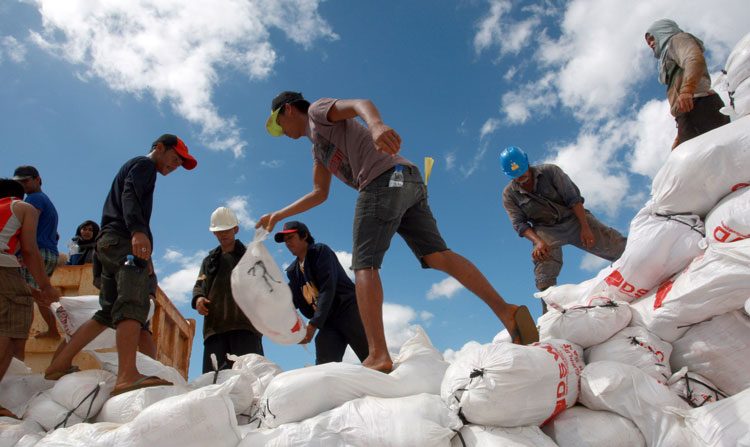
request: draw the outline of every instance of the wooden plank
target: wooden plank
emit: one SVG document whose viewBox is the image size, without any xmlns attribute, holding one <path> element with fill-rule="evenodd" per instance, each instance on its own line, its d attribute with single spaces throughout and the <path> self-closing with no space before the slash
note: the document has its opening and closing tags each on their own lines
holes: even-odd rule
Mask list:
<svg viewBox="0 0 750 447">
<path fill-rule="evenodd" d="M 151 328 L 157 348 L 157 359 L 166 365 L 174 367 L 187 379 L 193 340 L 196 329 L 195 319 L 186 320 L 161 288 L 158 288 L 156 297 L 155 310 L 151 323 Z M 99 295 L 99 291 L 93 284 L 92 264 L 80 266 L 58 266 L 51 279 L 52 285 L 59 289 L 63 296 Z M 36 372 L 41 372 L 46 368 L 61 340 L 32 338 L 34 334 L 47 328 L 35 307 L 35 317 L 25 351 L 30 362 L 30 367 Z M 90 355 L 81 352 L 73 362 L 85 369 L 95 368 L 98 364 L 89 360 Z"/>
</svg>

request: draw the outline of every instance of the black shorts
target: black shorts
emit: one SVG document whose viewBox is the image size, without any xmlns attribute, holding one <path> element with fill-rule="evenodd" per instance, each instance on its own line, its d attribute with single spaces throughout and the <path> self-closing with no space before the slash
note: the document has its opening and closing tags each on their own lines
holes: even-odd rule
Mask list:
<svg viewBox="0 0 750 447">
<path fill-rule="evenodd" d="M 389 187 L 389 181 L 394 169 L 388 170 L 375 179 L 360 192 L 356 205 L 353 228 L 353 250 L 352 269 L 356 270 L 372 268 L 379 269 L 394 233 L 401 235 L 420 262 L 423 268 L 428 268 L 422 257 L 430 254 L 448 250 L 429 207 L 426 188 L 418 169 L 413 166 L 403 166 L 404 182 L 402 187 Z"/>
</svg>

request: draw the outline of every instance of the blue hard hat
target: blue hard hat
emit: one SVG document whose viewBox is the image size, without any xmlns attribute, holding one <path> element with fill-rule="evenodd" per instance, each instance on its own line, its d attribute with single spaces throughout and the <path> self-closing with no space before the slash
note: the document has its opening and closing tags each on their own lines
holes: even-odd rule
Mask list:
<svg viewBox="0 0 750 447">
<path fill-rule="evenodd" d="M 523 150 L 515 146 L 509 146 L 502 151 L 500 155 L 500 160 L 503 172 L 510 177 L 514 179 L 519 177 L 525 173 L 529 168 L 528 156 Z"/>
</svg>

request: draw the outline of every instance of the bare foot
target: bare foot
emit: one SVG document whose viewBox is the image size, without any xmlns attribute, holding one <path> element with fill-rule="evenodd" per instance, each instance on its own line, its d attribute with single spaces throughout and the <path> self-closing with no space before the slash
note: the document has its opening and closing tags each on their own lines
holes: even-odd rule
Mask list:
<svg viewBox="0 0 750 447">
<path fill-rule="evenodd" d="M 393 363 L 388 353 L 377 357 L 369 356 L 362 362 L 362 365 L 366 367 L 386 374 L 390 373 L 393 369 Z"/>
<path fill-rule="evenodd" d="M 35 338 L 44 338 L 59 339 L 60 335 L 58 331 L 56 330 L 47 330 L 49 331 L 41 332 L 37 333 L 34 337 Z"/>
</svg>

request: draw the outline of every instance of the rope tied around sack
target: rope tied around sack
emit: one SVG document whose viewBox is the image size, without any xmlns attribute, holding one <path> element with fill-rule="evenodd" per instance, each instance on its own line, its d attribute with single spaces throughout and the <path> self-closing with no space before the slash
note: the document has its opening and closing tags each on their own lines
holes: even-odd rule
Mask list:
<svg viewBox="0 0 750 447">
<path fill-rule="evenodd" d="M 484 368 L 474 368 L 469 374 L 469 380 L 465 387 L 458 388 L 453 392 L 451 397 L 455 400 L 459 407 L 457 415 L 464 424 L 468 424 L 469 422 L 464 415 L 462 411 L 461 404 L 461 398 L 464 392 L 468 391 L 468 386 L 473 382 L 475 378 L 479 377 L 483 377 L 487 370 Z"/>
<path fill-rule="evenodd" d="M 474 368 L 476 369 L 473 369 L 469 376 L 472 380 L 477 377 L 483 377 L 485 370 L 484 368 L 478 369 Z"/>
<path fill-rule="evenodd" d="M 720 398 L 727 398 L 728 396 L 724 393 L 716 388 L 707 384 L 700 380 L 693 378 L 691 378 L 686 373 L 682 380 L 685 380 L 686 386 L 686 392 L 687 396 L 681 396 L 691 407 L 695 408 L 700 407 L 711 401 L 712 396 L 706 396 L 700 404 L 696 404 L 693 400 L 694 391 L 691 386 L 691 381 L 703 386 L 713 392 L 717 400 Z"/>
<path fill-rule="evenodd" d="M 606 303 L 598 305 L 592 305 L 584 306 L 582 305 L 578 306 L 574 306 L 570 308 L 566 309 L 562 309 L 560 312 L 564 314 L 569 311 L 582 310 L 586 310 L 598 308 L 616 308 L 620 306 L 614 301 L 608 300 Z"/>
<path fill-rule="evenodd" d="M 669 221 L 677 222 L 687 226 L 692 230 L 696 232 L 702 236 L 700 237 L 705 237 L 705 231 L 700 231 L 698 228 L 700 224 L 691 224 L 677 218 L 679 216 L 688 216 L 692 214 L 686 213 L 664 214 L 658 213 L 654 213 L 654 215 L 660 217 L 665 218 Z"/>
<path fill-rule="evenodd" d="M 85 401 L 91 397 L 88 408 L 86 412 L 86 416 L 83 418 L 83 422 L 88 422 L 93 415 L 91 413 L 93 406 L 93 404 L 97 397 L 101 389 L 102 383 L 97 383 L 96 387 L 85 396 L 72 410 L 68 411 L 62 421 L 55 426 L 54 429 L 57 429 L 61 427 L 67 427 L 68 420 L 74 413 Z"/>
</svg>

